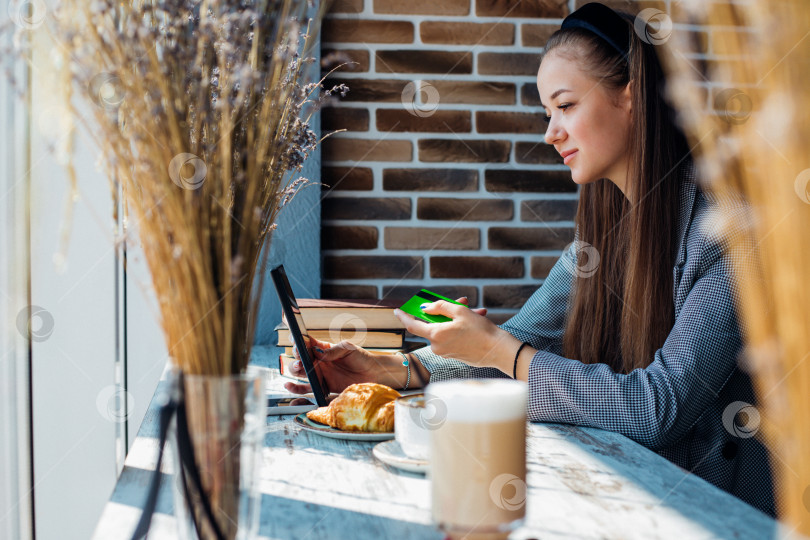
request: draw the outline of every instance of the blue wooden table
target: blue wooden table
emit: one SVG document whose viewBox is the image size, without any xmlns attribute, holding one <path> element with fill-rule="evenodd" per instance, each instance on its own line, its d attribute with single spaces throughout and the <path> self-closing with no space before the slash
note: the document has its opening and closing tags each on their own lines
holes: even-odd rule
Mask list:
<svg viewBox="0 0 810 540">
<path fill-rule="evenodd" d="M 771 538 L 799 539 L 799 535 L 753 508 L 622 435 L 596 429 L 557 424 L 530 424 L 527 448 L 528 470 L 527 518 L 524 526 L 513 533 L 509 539 L 550 538 L 658 538 L 687 539 L 730 538 L 760 540 Z M 376 460 L 371 451 L 376 443 L 329 439 L 300 429 L 289 416 L 268 417 L 260 485 L 262 500 L 260 538 L 277 539 L 442 539 L 442 535 L 431 525 L 429 479 L 420 475 L 396 470 Z M 98 540 L 129 539 L 137 521 L 157 459 L 157 411 L 152 403 L 116 487 L 93 535 Z M 171 463 L 164 463 L 164 478 L 149 540 L 176 538 L 170 485 Z M 276 365 L 279 348 L 256 348 L 253 363 L 266 366 Z"/>
</svg>

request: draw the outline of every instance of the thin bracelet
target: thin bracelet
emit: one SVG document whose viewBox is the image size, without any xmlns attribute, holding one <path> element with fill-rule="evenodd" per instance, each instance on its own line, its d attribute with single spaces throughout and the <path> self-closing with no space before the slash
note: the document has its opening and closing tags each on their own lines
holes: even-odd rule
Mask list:
<svg viewBox="0 0 810 540">
<path fill-rule="evenodd" d="M 513 379 L 517 379 L 517 377 L 516 372 L 518 359 L 520 354 L 522 350 L 525 346 L 530 345 L 529 343 L 524 341 L 520 346 L 515 356 L 513 370 Z"/>
<path fill-rule="evenodd" d="M 397 354 L 401 355 L 403 358 L 402 366 L 403 365 L 407 367 L 407 379 L 406 384 L 403 390 L 407 390 L 409 386 L 411 375 L 410 363 L 408 358 L 406 354 L 402 352 L 397 352 Z"/>
</svg>

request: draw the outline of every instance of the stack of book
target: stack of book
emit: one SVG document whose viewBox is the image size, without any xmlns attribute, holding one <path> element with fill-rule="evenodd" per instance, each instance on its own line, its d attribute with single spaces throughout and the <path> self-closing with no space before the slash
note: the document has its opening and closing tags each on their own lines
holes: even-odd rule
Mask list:
<svg viewBox="0 0 810 540">
<path fill-rule="evenodd" d="M 384 355 L 399 352 L 409 352 L 426 345 L 422 342 L 406 340 L 404 325 L 393 315 L 393 309 L 399 307 L 399 303 L 382 300 L 344 300 L 299 298 L 298 303 L 305 326 L 310 337 L 320 341 L 335 343 L 345 340 L 362 347 L 372 354 Z M 285 319 L 282 315 L 282 322 L 274 328 L 278 332 L 277 345 L 285 348 L 279 359 L 279 368 L 282 375 L 290 376 L 289 364 L 295 360 L 293 349 L 293 340 Z"/>
</svg>

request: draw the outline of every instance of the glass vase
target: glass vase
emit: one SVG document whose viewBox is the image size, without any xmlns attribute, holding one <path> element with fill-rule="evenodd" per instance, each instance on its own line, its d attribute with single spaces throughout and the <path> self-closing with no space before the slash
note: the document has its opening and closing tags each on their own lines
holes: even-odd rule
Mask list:
<svg viewBox="0 0 810 540">
<path fill-rule="evenodd" d="M 185 415 L 188 439 L 182 437 L 183 420 L 176 414 L 169 427 L 168 437 L 174 464 L 173 486 L 175 515 L 180 539 L 217 539 L 211 517 L 225 540 L 257 538 L 260 509 L 260 494 L 258 489 L 259 469 L 266 422 L 266 401 L 263 376 L 257 371 L 250 370 L 245 374 L 224 376 L 182 375 L 180 397 Z M 198 474 L 191 470 L 188 457 L 192 453 Z M 202 488 L 203 494 L 197 489 L 196 476 Z M 184 463 L 180 452 L 186 454 Z"/>
</svg>

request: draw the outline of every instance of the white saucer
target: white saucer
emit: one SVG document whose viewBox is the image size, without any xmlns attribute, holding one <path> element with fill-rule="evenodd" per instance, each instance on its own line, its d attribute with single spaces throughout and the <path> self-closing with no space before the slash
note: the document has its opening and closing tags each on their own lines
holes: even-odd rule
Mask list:
<svg viewBox="0 0 810 540">
<path fill-rule="evenodd" d="M 373 448 L 373 453 L 376 458 L 386 464 L 402 470 L 418 473 L 426 473 L 428 469 L 429 464 L 428 460 L 423 460 L 411 458 L 405 455 L 396 439 L 377 444 Z"/>
</svg>

